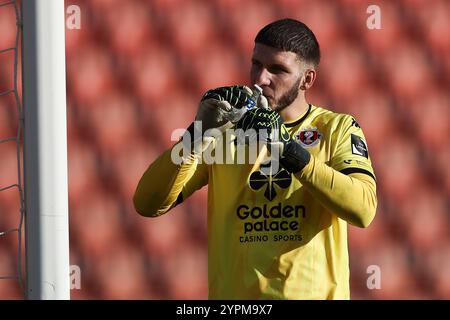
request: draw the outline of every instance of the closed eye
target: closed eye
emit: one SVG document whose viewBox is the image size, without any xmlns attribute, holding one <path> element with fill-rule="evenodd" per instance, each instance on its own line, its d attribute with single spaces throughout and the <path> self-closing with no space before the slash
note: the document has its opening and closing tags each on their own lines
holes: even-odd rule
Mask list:
<svg viewBox="0 0 450 320">
<path fill-rule="evenodd" d="M 283 66 L 278 64 L 273 64 L 275 65 L 271 65 L 268 67 L 268 71 L 272 73 L 278 74 L 279 73 L 286 73 L 290 72 Z"/>
</svg>

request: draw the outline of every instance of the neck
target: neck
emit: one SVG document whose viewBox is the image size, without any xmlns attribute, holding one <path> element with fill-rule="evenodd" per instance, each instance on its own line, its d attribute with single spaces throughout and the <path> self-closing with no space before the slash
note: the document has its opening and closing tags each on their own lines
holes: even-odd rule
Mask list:
<svg viewBox="0 0 450 320">
<path fill-rule="evenodd" d="M 294 120 L 296 119 L 307 111 L 308 109 L 309 104 L 306 100 L 305 96 L 300 93 L 296 100 L 289 106 L 282 110 L 280 113 L 281 116 L 285 122 L 289 122 Z"/>
</svg>

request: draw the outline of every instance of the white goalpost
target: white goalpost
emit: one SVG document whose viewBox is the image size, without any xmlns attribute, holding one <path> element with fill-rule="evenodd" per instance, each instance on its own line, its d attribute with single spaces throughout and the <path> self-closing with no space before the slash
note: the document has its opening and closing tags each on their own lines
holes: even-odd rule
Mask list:
<svg viewBox="0 0 450 320">
<path fill-rule="evenodd" d="M 26 299 L 70 299 L 69 256 L 67 154 L 66 101 L 65 52 L 65 17 L 64 0 L 22 0 L 22 15 L 23 33 L 22 52 L 23 74 L 24 134 L 24 174 L 26 215 L 25 234 L 26 268 Z"/>
</svg>

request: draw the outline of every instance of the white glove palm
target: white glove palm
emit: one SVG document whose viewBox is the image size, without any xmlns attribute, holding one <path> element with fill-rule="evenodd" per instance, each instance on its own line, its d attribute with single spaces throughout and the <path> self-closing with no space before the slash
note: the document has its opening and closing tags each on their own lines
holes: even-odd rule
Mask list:
<svg viewBox="0 0 450 320">
<path fill-rule="evenodd" d="M 209 98 L 201 101 L 194 121 L 200 121 L 202 126 L 202 133 L 208 130 L 213 129 L 218 129 L 219 132 L 223 132 L 227 129 L 232 127 L 234 125 L 227 119 L 226 114 L 227 112 L 231 111 L 232 107 L 228 101 L 220 101 L 213 98 Z"/>
<path fill-rule="evenodd" d="M 210 144 L 213 140 L 228 129 L 233 127 L 234 123 L 229 120 L 233 118 L 233 111 L 240 109 L 247 108 L 251 105 L 256 105 L 256 102 L 252 98 L 253 93 L 251 89 L 245 86 L 230 86 L 217 88 L 206 92 L 202 98 L 196 115 L 192 134 L 194 134 L 191 140 L 193 147 L 194 154 L 200 155 Z"/>
<path fill-rule="evenodd" d="M 253 93 L 251 89 L 245 86 L 230 86 L 228 87 L 221 87 L 207 91 L 202 98 L 196 118 L 197 121 L 202 121 L 202 126 L 203 132 L 209 129 L 216 128 L 221 132 L 222 132 L 234 125 L 229 120 L 232 118 L 232 111 L 238 109 L 246 109 L 250 103 L 256 105 L 256 102 L 252 98 Z"/>
</svg>

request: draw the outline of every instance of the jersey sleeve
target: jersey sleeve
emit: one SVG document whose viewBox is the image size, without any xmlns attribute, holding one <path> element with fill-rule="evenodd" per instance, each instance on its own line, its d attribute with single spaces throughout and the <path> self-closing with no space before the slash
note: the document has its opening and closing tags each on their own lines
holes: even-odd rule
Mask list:
<svg viewBox="0 0 450 320">
<path fill-rule="evenodd" d="M 323 205 L 340 218 L 356 226 L 364 228 L 368 226 L 375 216 L 377 204 L 376 187 L 376 181 L 369 155 L 366 141 L 362 131 L 355 119 L 347 115 L 342 115 L 337 118 L 335 123 L 330 124 L 331 142 L 330 158 L 327 164 L 312 155 L 309 162 L 296 176 L 312 195 L 318 199 Z"/>
<path fill-rule="evenodd" d="M 208 166 L 198 158 L 193 156 L 187 161 L 180 164 L 175 164 L 171 158 L 173 147 L 165 152 L 160 156 L 150 165 L 141 178 L 136 189 L 133 200 L 136 209 L 141 215 L 152 217 L 162 215 L 189 197 L 192 193 L 201 188 L 208 183 Z"/>
<path fill-rule="evenodd" d="M 344 174 L 348 175 L 354 173 L 366 174 L 376 180 L 369 153 L 368 145 L 362 130 L 356 119 L 349 115 L 343 115 L 337 126 L 334 130 L 333 144 L 334 150 L 332 153 L 330 161 L 330 166 L 334 169 Z"/>
</svg>

